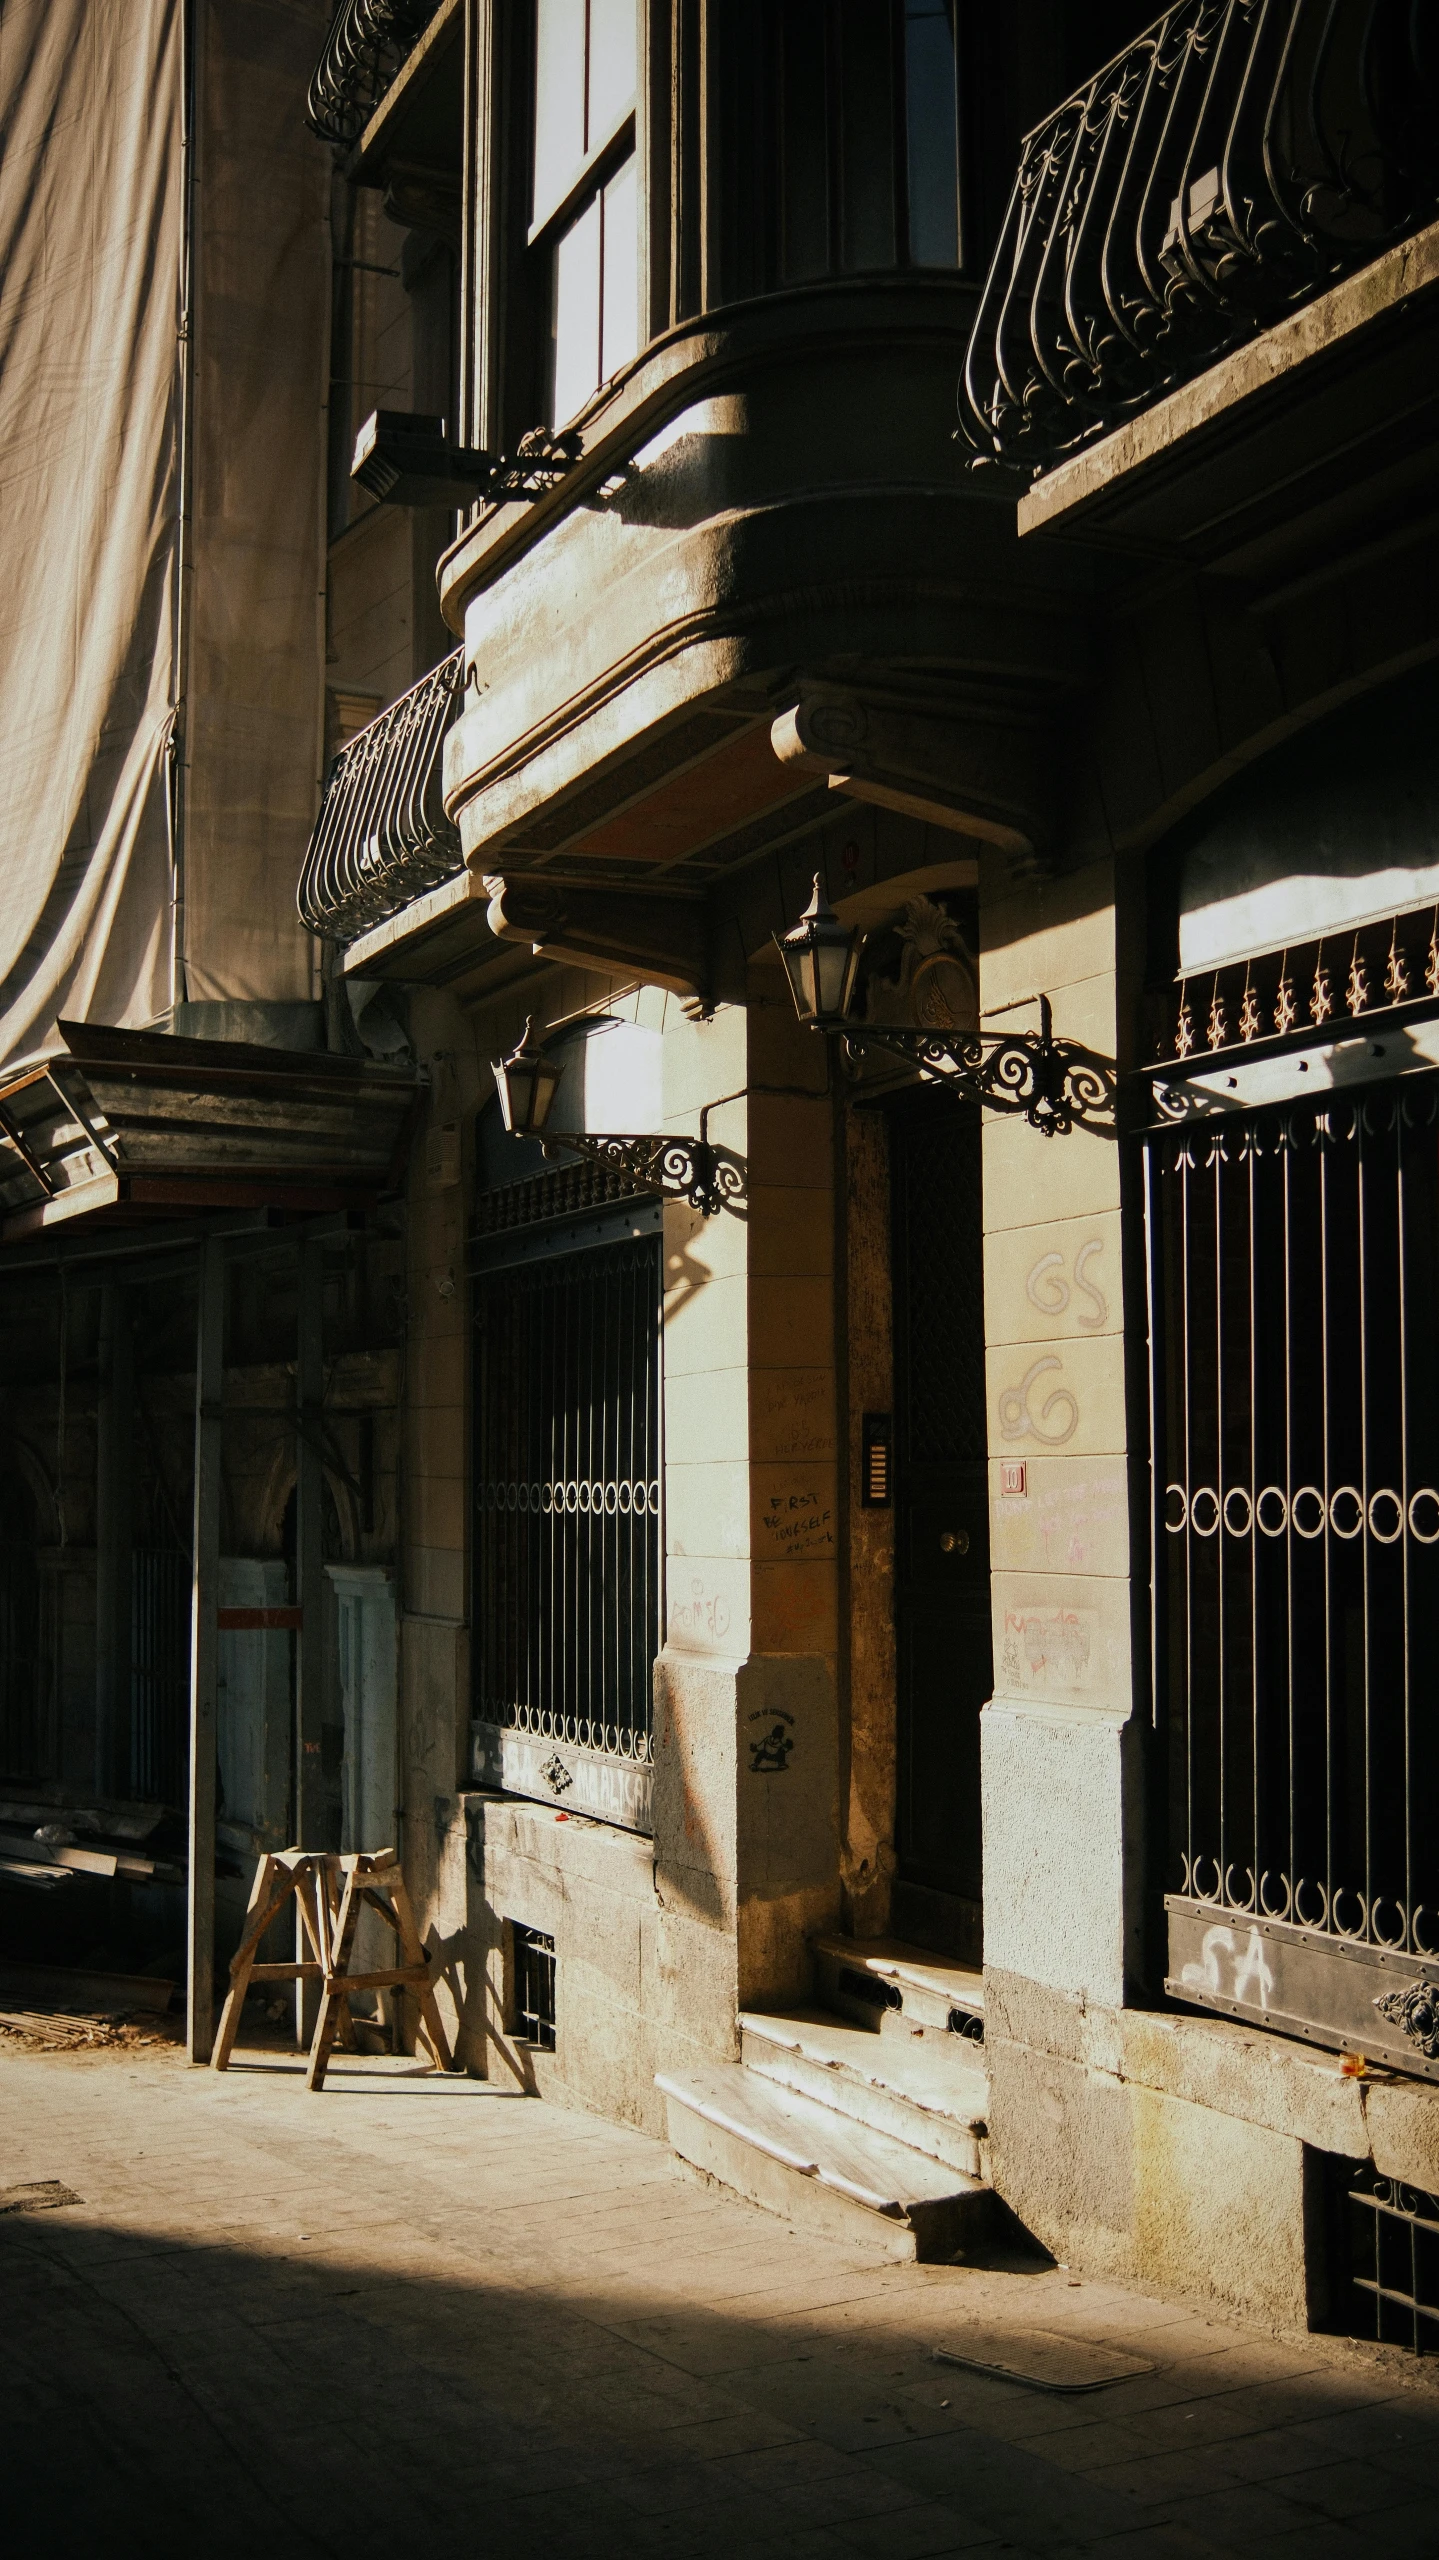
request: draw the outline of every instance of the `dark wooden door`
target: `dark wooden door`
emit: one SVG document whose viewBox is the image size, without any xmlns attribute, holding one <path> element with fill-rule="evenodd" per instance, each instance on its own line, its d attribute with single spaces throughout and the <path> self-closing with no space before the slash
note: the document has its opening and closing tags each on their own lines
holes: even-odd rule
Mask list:
<svg viewBox="0 0 1439 2560">
<path fill-rule="evenodd" d="M 896 1414 L 896 1620 L 898 1685 L 897 1877 L 893 1920 L 898 1933 L 978 1964 L 982 1891 L 979 1720 L 992 1683 L 982 1263 L 981 1153 L 979 1112 L 927 1087 L 892 1107 L 890 1121 Z"/>
</svg>

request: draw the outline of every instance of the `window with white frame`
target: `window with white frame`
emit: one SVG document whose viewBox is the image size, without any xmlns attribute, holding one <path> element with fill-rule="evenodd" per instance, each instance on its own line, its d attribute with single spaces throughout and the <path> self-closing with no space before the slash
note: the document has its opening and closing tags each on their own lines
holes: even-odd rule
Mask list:
<svg viewBox="0 0 1439 2560">
<path fill-rule="evenodd" d="M 550 313 L 549 417 L 557 426 L 576 414 L 596 389 L 637 352 L 639 240 L 635 145 L 637 66 L 637 0 L 535 0 L 534 138 L 530 241 L 548 263 Z"/>
</svg>

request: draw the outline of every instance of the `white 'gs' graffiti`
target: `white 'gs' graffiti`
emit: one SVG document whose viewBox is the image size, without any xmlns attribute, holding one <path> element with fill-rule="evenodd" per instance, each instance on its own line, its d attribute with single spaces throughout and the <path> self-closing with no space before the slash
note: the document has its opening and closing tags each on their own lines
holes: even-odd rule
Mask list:
<svg viewBox="0 0 1439 2560">
<path fill-rule="evenodd" d="M 1032 1305 L 1044 1315 L 1064 1314 L 1072 1301 L 1071 1283 L 1063 1277 L 1064 1256 L 1055 1250 L 1040 1258 L 1026 1276 L 1026 1293 Z M 1097 1330 L 1107 1322 L 1108 1306 L 1104 1293 L 1085 1275 L 1089 1265 L 1103 1250 L 1103 1239 L 1091 1238 L 1078 1248 L 1073 1263 L 1073 1289 L 1090 1300 L 1094 1313 L 1078 1315 L 1077 1322 L 1085 1329 Z"/>
</svg>

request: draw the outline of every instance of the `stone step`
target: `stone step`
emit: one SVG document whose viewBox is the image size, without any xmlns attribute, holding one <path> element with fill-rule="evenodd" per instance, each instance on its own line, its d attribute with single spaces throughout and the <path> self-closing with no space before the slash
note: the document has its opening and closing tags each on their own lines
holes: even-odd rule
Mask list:
<svg viewBox="0 0 1439 2560">
<path fill-rule="evenodd" d="M 670 2140 L 681 2160 L 803 2229 L 870 2246 L 895 2259 L 941 2261 L 980 2244 L 993 2212 L 993 2192 L 980 2181 L 735 2064 L 714 2064 L 688 2073 L 656 2073 L 656 2085 L 665 2096 Z"/>
<path fill-rule="evenodd" d="M 813 2009 L 744 2014 L 740 2018 L 743 2062 L 750 2070 L 893 2138 L 969 2176 L 983 2177 L 989 2083 L 983 2065 L 983 2048 L 939 2030 L 909 2027 L 905 2036 L 883 2034 Z"/>
<path fill-rule="evenodd" d="M 954 2034 L 965 2040 L 982 2041 L 984 1998 L 983 1974 L 892 1939 L 857 1940 L 836 1934 L 813 1939 L 818 2000 L 859 2024 L 879 2022 L 883 2033 L 885 2017 L 891 2013 L 914 2025 Z"/>
</svg>

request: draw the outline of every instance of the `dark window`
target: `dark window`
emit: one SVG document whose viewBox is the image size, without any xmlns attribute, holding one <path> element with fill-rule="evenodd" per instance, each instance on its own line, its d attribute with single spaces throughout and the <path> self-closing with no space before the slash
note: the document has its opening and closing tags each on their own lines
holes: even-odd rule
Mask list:
<svg viewBox="0 0 1439 2560">
<path fill-rule="evenodd" d="M 34 1506 L 23 1486 L 14 1478 L 0 1493 L 0 1774 L 13 1779 L 49 1780 L 59 1776 L 53 1579 L 41 1576 Z"/>
<path fill-rule="evenodd" d="M 1332 2294 L 1330 2325 L 1344 2333 L 1430 2355 L 1439 2352 L 1439 2201 L 1431 2194 L 1377 2174 L 1372 2164 L 1331 2157 L 1325 2163 L 1329 2178 Z"/>
<path fill-rule="evenodd" d="M 912 264 L 951 268 L 962 263 L 959 202 L 959 124 L 955 0 L 904 0 L 904 48 L 907 172 L 908 250 Z"/>
<path fill-rule="evenodd" d="M 553 1935 L 511 1922 L 514 1958 L 514 2006 L 513 2031 L 517 2040 L 543 2050 L 556 2050 L 556 1961 Z"/>
</svg>

